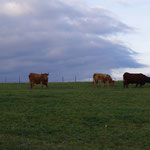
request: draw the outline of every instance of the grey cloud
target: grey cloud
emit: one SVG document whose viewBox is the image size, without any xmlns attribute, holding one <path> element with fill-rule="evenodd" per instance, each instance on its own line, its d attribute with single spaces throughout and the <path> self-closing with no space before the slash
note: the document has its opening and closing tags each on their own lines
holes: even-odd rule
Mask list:
<svg viewBox="0 0 150 150">
<path fill-rule="evenodd" d="M 73 7 L 66 3 L 61 2 L 58 0 L 46 0 L 43 2 L 31 0 L 28 3 L 34 11 L 30 16 L 28 13 L 16 17 L 0 15 L 1 22 L 0 23 L 0 65 L 1 75 L 5 76 L 5 75 L 9 76 L 10 80 L 14 81 L 18 75 L 22 76 L 23 80 L 27 81 L 27 79 L 29 72 L 35 72 L 39 73 L 44 72 L 51 72 L 50 81 L 59 81 L 63 75 L 67 81 L 73 80 L 73 76 L 77 75 L 79 80 L 90 77 L 95 72 L 103 72 L 110 73 L 110 70 L 115 68 L 130 67 L 141 67 L 142 65 L 137 63 L 133 58 L 130 50 L 131 49 L 120 43 L 114 43 L 101 37 L 124 32 L 127 33 L 133 29 L 115 18 L 114 18 L 107 12 L 103 9 L 81 7 Z"/>
</svg>

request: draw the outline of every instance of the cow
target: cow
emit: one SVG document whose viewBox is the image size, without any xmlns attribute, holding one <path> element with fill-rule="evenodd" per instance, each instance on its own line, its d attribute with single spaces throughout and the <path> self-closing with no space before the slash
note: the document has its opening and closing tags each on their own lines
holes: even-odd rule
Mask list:
<svg viewBox="0 0 150 150">
<path fill-rule="evenodd" d="M 34 86 L 34 84 L 40 84 L 43 89 L 43 84 L 46 85 L 47 89 L 48 87 L 48 75 L 50 75 L 46 73 L 42 74 L 30 73 L 29 75 L 29 79 L 31 87 L 32 89 Z"/>
<path fill-rule="evenodd" d="M 125 72 L 123 75 L 123 84 L 124 88 L 128 88 L 128 84 L 136 84 L 136 86 L 137 88 L 139 84 L 141 88 L 145 83 L 150 83 L 150 77 L 148 77 L 145 75 L 141 73 L 131 73 Z"/>
<path fill-rule="evenodd" d="M 105 84 L 107 81 L 107 85 L 108 87 L 110 82 L 112 87 L 113 85 L 114 87 L 114 82 L 116 81 L 112 80 L 111 76 L 107 74 L 98 73 L 94 73 L 93 76 L 93 80 L 94 86 L 95 88 L 97 84 L 100 80 L 101 81 L 103 82 L 102 86 L 103 88 Z"/>
</svg>

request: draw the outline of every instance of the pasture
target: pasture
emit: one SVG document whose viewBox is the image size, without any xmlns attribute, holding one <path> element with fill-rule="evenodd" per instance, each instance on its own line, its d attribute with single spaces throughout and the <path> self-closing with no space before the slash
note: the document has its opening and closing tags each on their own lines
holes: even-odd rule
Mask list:
<svg viewBox="0 0 150 150">
<path fill-rule="evenodd" d="M 146 84 L 143 88 L 135 88 L 135 85 L 129 85 L 129 89 L 124 89 L 121 81 L 117 81 L 114 87 L 106 87 L 102 88 L 99 86 L 94 88 L 91 82 L 53 83 L 49 83 L 49 89 L 44 88 L 41 90 L 40 85 L 36 85 L 34 89 L 30 89 L 29 83 L 10 83 L 0 83 L 0 150 L 149 150 L 150 148 L 150 84 Z"/>
</svg>

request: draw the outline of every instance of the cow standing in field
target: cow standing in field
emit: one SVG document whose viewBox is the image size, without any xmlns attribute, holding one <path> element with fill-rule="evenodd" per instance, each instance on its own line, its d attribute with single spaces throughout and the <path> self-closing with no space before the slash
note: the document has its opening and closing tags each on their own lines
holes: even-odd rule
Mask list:
<svg viewBox="0 0 150 150">
<path fill-rule="evenodd" d="M 31 87 L 32 89 L 34 86 L 34 84 L 40 84 L 43 89 L 43 84 L 46 85 L 47 89 L 48 87 L 48 75 L 50 75 L 46 73 L 42 74 L 30 73 L 29 75 L 29 79 Z"/>
<path fill-rule="evenodd" d="M 136 84 L 136 86 L 137 88 L 139 84 L 141 88 L 143 84 L 144 85 L 146 83 L 150 83 L 150 77 L 148 77 L 145 75 L 141 73 L 133 73 L 135 74 L 126 72 L 123 74 L 123 82 L 124 88 L 128 88 L 128 84 Z"/>
<path fill-rule="evenodd" d="M 104 82 L 103 83 L 102 86 L 103 88 L 106 82 L 107 82 L 107 85 L 108 87 L 110 82 L 112 87 L 113 85 L 114 87 L 114 80 L 112 80 L 111 76 L 107 74 L 98 73 L 94 73 L 93 78 L 94 85 L 96 88 L 97 83 L 100 81 Z"/>
</svg>

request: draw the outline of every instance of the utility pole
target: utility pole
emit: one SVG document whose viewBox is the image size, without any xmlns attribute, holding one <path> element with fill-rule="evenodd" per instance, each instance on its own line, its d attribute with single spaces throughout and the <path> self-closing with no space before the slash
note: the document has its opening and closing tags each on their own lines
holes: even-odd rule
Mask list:
<svg viewBox="0 0 150 150">
<path fill-rule="evenodd" d="M 5 84 L 7 81 L 7 79 L 5 75 Z"/>
<path fill-rule="evenodd" d="M 19 84 L 20 82 L 20 75 L 19 77 Z"/>
<path fill-rule="evenodd" d="M 62 82 L 64 82 L 64 77 L 62 75 Z"/>
</svg>

